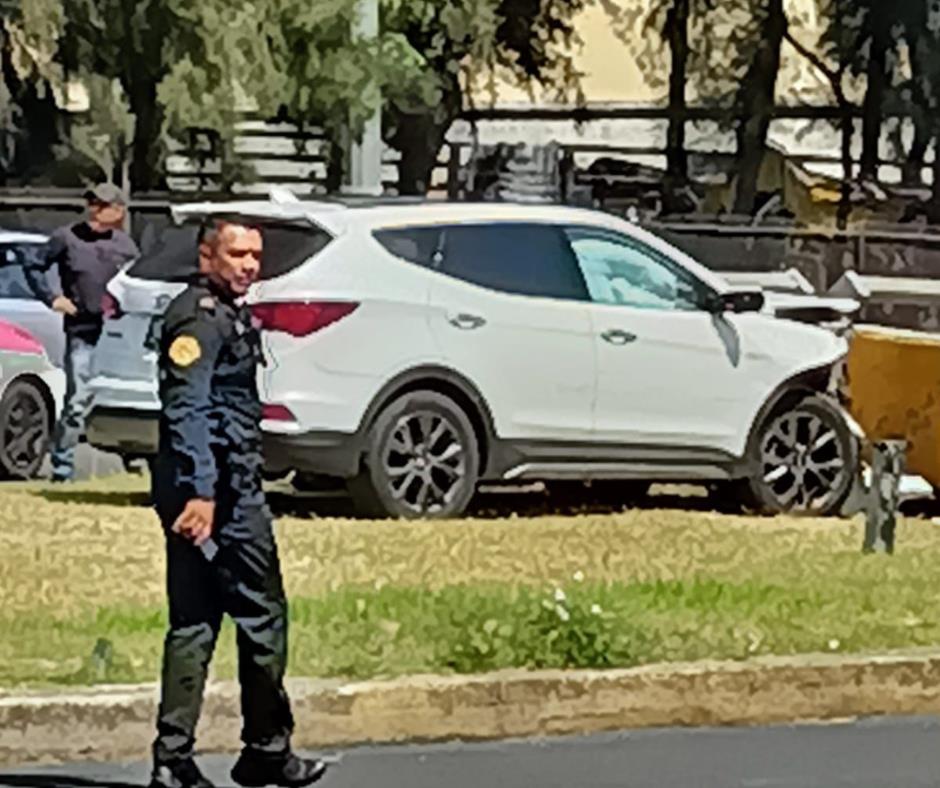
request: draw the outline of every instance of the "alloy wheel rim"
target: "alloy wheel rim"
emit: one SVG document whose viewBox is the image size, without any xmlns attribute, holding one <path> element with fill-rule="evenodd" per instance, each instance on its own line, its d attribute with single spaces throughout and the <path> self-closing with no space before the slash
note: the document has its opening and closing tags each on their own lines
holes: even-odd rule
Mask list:
<svg viewBox="0 0 940 788">
<path fill-rule="evenodd" d="M 761 449 L 761 480 L 780 508 L 785 511 L 808 512 L 822 511 L 833 504 L 845 483 L 848 470 L 837 428 L 817 414 L 804 411 L 793 411 L 776 418 L 763 438 Z"/>
<path fill-rule="evenodd" d="M 463 487 L 466 477 L 466 452 L 456 426 L 445 416 L 427 410 L 402 416 L 394 426 L 384 452 L 383 467 L 391 496 L 410 511 L 419 514 L 432 514 L 444 510 L 454 499 Z"/>
<path fill-rule="evenodd" d="M 13 470 L 19 473 L 29 472 L 37 460 L 43 455 L 46 434 L 42 403 L 31 393 L 24 392 L 17 395 L 8 411 L 8 415 L 2 431 L 2 449 Z"/>
</svg>

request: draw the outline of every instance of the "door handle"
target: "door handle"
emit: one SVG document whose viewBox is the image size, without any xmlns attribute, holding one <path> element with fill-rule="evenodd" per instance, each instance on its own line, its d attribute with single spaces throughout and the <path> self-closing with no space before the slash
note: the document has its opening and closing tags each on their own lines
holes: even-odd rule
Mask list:
<svg viewBox="0 0 940 788">
<path fill-rule="evenodd" d="M 486 324 L 486 320 L 479 316 L 462 313 L 455 316 L 448 318 L 448 322 L 457 328 L 464 330 L 472 330 L 480 328 Z"/>
<path fill-rule="evenodd" d="M 637 336 L 631 333 L 618 329 L 610 330 L 601 335 L 604 340 L 613 345 L 623 346 L 634 342 L 637 340 Z"/>
</svg>

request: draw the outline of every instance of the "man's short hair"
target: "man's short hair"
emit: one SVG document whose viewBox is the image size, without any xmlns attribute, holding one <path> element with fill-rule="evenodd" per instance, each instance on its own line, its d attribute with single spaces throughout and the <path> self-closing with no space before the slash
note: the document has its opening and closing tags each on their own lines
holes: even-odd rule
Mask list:
<svg viewBox="0 0 940 788">
<path fill-rule="evenodd" d="M 234 225 L 244 227 L 251 230 L 262 231 L 260 226 L 236 217 L 230 218 L 215 216 L 211 216 L 204 219 L 200 225 L 198 239 L 198 244 L 206 244 L 212 247 L 217 243 L 219 234 L 226 225 Z"/>
</svg>

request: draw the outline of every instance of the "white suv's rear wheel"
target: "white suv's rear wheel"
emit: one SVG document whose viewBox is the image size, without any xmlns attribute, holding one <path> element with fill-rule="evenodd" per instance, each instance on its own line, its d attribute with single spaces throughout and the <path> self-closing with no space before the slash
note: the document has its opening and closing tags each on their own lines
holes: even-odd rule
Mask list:
<svg viewBox="0 0 940 788">
<path fill-rule="evenodd" d="M 788 410 L 772 414 L 762 425 L 754 443 L 755 476 L 747 481 L 749 496 L 758 508 L 768 513 L 798 513 L 827 516 L 838 513 L 850 492 L 858 470 L 858 449 L 856 440 L 840 411 L 823 397 L 809 397 Z"/>
<path fill-rule="evenodd" d="M 358 512 L 367 516 L 410 518 L 457 516 L 465 510 L 475 492 L 480 470 L 480 455 L 478 442 L 470 419 L 459 406 L 447 397 L 434 392 L 418 391 L 401 396 L 381 413 L 370 431 L 362 471 L 348 485 Z"/>
</svg>

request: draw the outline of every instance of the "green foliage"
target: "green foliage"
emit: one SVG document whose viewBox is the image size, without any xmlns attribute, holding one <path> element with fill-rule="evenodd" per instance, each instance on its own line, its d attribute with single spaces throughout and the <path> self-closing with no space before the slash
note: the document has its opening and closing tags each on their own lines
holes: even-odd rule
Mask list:
<svg viewBox="0 0 940 788">
<path fill-rule="evenodd" d="M 88 160 L 96 166 L 100 172 L 96 178 L 114 182 L 120 169 L 122 185 L 126 187 L 129 176 L 130 158 L 136 123 L 120 81 L 95 74 L 85 74 L 81 80 L 87 90 L 89 99 L 89 111 L 69 126 L 69 137 L 62 155 L 75 154 Z"/>
</svg>

